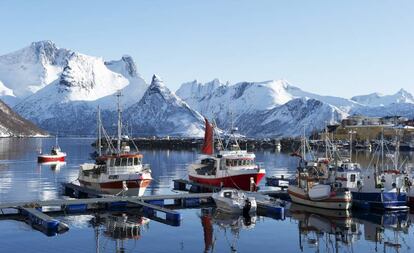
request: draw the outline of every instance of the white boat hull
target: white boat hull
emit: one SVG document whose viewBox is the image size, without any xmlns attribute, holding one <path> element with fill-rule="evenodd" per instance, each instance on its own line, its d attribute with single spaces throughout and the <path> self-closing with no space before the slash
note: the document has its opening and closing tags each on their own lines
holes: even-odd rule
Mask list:
<svg viewBox="0 0 414 253">
<path fill-rule="evenodd" d="M 343 196 L 334 196 L 321 200 L 311 200 L 306 192 L 302 189 L 296 186 L 289 186 L 288 191 L 290 197 L 292 202 L 304 205 L 321 208 L 341 210 L 347 210 L 351 208 L 352 204 L 352 199 L 350 193 Z"/>
</svg>

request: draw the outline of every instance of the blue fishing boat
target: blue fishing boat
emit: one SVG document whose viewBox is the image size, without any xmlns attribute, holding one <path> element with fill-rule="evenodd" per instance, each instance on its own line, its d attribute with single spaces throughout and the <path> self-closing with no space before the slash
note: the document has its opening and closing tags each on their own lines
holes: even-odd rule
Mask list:
<svg viewBox="0 0 414 253">
<path fill-rule="evenodd" d="M 360 179 L 357 183 L 356 187 L 351 189 L 353 202 L 353 206 L 366 209 L 398 210 L 404 209 L 408 209 L 407 202 L 407 190 L 406 179 L 407 175 L 402 171 L 401 172 L 398 162 L 399 157 L 398 148 L 395 154 L 385 155 L 384 152 L 384 143 L 383 132 L 382 134 L 379 157 L 376 164 L 375 164 L 362 173 Z M 392 162 L 391 165 L 385 161 L 385 158 L 391 158 Z M 397 145 L 399 143 L 397 138 Z"/>
</svg>

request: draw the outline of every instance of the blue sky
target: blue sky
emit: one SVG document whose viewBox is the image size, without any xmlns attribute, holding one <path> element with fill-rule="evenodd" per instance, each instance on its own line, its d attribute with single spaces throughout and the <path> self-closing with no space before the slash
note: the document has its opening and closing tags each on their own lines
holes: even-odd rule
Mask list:
<svg viewBox="0 0 414 253">
<path fill-rule="evenodd" d="M 371 1 L 367 0 L 343 1 L 294 1 L 259 0 L 255 1 L 232 0 L 202 1 L 193 0 L 99 1 L 42 1 L 6 0 L 0 2 L 0 55 L 22 48 L 34 41 L 49 39 L 55 41 L 60 46 L 107 59 L 118 59 L 125 54 L 133 56 L 143 77 L 149 81 L 153 72 L 161 76 L 169 87 L 175 90 L 181 83 L 195 79 L 204 82 L 217 78 L 234 83 L 240 81 L 260 81 L 274 79 L 285 79 L 305 90 L 330 95 L 350 96 L 372 92 L 395 93 L 400 87 L 414 93 L 413 77 L 414 63 L 414 1 Z"/>
</svg>

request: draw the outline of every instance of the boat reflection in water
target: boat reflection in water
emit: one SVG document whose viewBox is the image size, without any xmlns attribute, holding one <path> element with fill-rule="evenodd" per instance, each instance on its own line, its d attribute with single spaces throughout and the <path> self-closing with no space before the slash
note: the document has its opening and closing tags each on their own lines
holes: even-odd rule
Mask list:
<svg viewBox="0 0 414 253">
<path fill-rule="evenodd" d="M 360 233 L 359 224 L 352 219 L 349 210 L 330 210 L 304 206 L 292 203 L 289 212 L 292 218 L 298 221 L 299 237 L 299 247 L 302 252 L 306 246 L 313 248 L 316 248 L 316 252 L 319 252 L 320 244 L 324 242 L 329 246 L 332 242 L 335 246 L 335 249 L 339 249 L 340 245 L 341 244 L 347 247 L 360 238 Z"/>
<path fill-rule="evenodd" d="M 389 248 L 394 248 L 398 252 L 400 248 L 405 246 L 409 252 L 409 247 L 405 244 L 405 239 L 400 237 L 408 236 L 409 232 L 409 227 L 412 220 L 410 222 L 410 217 L 408 211 L 401 211 L 397 212 L 387 212 L 379 213 L 369 212 L 361 213 L 361 212 L 353 214 L 355 220 L 363 226 L 364 236 L 365 241 L 375 242 L 375 250 L 377 251 L 382 248 L 384 253 Z"/>
<path fill-rule="evenodd" d="M 66 166 L 66 162 L 64 161 L 55 161 L 53 162 L 46 162 L 38 163 L 39 169 L 42 169 L 44 167 L 48 167 L 53 171 L 58 171 L 62 168 Z"/>
<path fill-rule="evenodd" d="M 214 246 L 216 239 L 214 232 L 214 227 L 216 227 L 217 231 L 223 231 L 225 238 L 229 243 L 230 248 L 230 252 L 237 252 L 236 244 L 239 237 L 239 233 L 243 230 L 253 229 L 255 227 L 257 216 L 231 214 L 220 211 L 216 209 L 208 208 L 202 208 L 200 216 L 204 234 L 204 252 L 215 252 Z M 231 237 L 229 239 L 227 232 L 230 231 Z"/>
<path fill-rule="evenodd" d="M 96 252 L 100 252 L 101 247 L 107 247 L 107 242 L 101 244 L 100 240 L 102 239 L 102 235 L 108 239 L 111 239 L 115 241 L 115 252 L 118 253 L 128 252 L 132 249 L 125 249 L 125 240 L 139 240 L 141 237 L 143 231 L 148 228 L 149 219 L 142 216 L 136 214 L 128 213 L 122 212 L 124 213 L 112 213 L 96 214 L 90 222 L 94 228 L 95 232 L 96 248 Z"/>
<path fill-rule="evenodd" d="M 358 252 L 354 245 L 357 241 L 362 240 L 375 243 L 375 252 L 387 252 L 388 248 L 393 248 L 397 251 L 405 245 L 400 238 L 402 234 L 408 236 L 409 220 L 408 212 L 363 213 L 359 212 L 351 213 L 348 211 L 339 211 L 308 207 L 296 204 L 292 204 L 289 212 L 292 218 L 298 221 L 299 239 L 299 247 L 301 251 L 309 251 L 309 248 L 314 248 L 316 252 L 330 252 L 330 249 L 334 249 L 334 252 L 345 251 Z"/>
</svg>

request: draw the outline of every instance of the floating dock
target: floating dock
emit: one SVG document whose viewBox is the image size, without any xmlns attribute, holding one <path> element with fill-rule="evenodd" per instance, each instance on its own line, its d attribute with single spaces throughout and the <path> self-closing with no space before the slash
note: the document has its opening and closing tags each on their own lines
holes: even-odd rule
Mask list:
<svg viewBox="0 0 414 253">
<path fill-rule="evenodd" d="M 209 207 L 214 205 L 212 198 L 212 193 L 221 189 L 218 187 L 198 184 L 185 180 L 174 180 L 174 189 L 183 191 L 196 190 L 200 193 L 185 193 L 165 195 L 143 196 L 139 197 L 119 196 L 110 195 L 71 183 L 63 183 L 64 194 L 76 198 L 25 202 L 0 203 L 0 219 L 11 219 L 22 220 L 21 218 L 33 227 L 49 236 L 52 236 L 65 231 L 69 229 L 67 225 L 51 217 L 47 214 L 83 214 L 88 212 L 125 210 L 129 208 L 139 208 L 143 215 L 153 220 L 172 226 L 180 226 L 182 218 L 181 214 L 174 210 L 179 209 Z M 259 215 L 270 217 L 277 219 L 284 219 L 284 208 L 277 204 L 269 201 L 262 200 L 258 202 L 258 209 Z M 255 193 L 256 194 L 275 196 L 282 194 L 281 191 L 264 191 Z M 186 188 L 190 185 L 190 189 Z"/>
<path fill-rule="evenodd" d="M 80 197 L 84 197 L 77 199 L 62 199 L 42 201 L 3 203 L 0 204 L 0 217 L 6 218 L 9 217 L 23 216 L 24 220 L 38 230 L 48 235 L 53 235 L 68 229 L 67 225 L 47 215 L 49 213 L 78 214 L 100 210 L 125 210 L 128 208 L 140 208 L 145 216 L 156 221 L 173 226 L 180 226 L 181 220 L 181 214 L 172 209 L 196 208 L 208 206 L 212 206 L 213 202 L 211 198 L 212 193 L 177 194 L 135 197 L 117 196 L 108 195 L 78 186 L 74 184 L 64 184 L 65 193 L 75 193 Z M 14 212 L 4 212 L 4 210 L 14 210 Z"/>
</svg>

